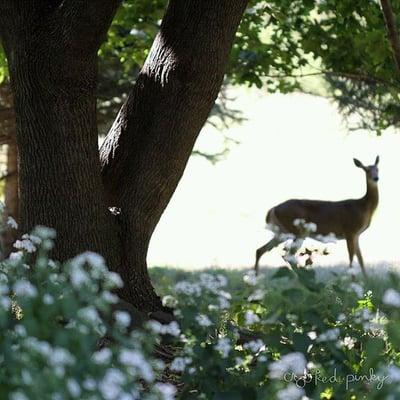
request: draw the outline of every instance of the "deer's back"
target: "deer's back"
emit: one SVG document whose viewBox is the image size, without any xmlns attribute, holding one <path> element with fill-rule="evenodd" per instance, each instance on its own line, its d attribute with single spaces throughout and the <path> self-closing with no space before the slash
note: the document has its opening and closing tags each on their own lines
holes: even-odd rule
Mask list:
<svg viewBox="0 0 400 400">
<path fill-rule="evenodd" d="M 291 199 L 280 204 L 272 208 L 268 213 L 267 218 L 267 222 L 277 225 L 285 232 L 297 234 L 297 228 L 293 225 L 293 221 L 297 219 L 303 219 L 307 222 L 314 222 L 317 226 L 317 233 L 325 235 L 333 233 L 339 238 L 344 237 L 352 232 L 356 232 L 365 228 L 369 223 L 360 209 L 359 200 L 330 201 Z"/>
</svg>

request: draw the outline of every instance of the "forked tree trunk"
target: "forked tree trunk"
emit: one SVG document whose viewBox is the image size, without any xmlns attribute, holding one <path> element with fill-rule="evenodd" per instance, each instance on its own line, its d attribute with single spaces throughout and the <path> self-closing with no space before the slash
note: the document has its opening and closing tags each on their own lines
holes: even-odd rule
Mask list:
<svg viewBox="0 0 400 400">
<path fill-rule="evenodd" d="M 96 85 L 96 52 L 119 2 L 114 0 L 81 1 L 50 1 L 0 0 L 0 29 L 9 62 L 17 117 L 17 134 L 20 163 L 20 218 L 24 232 L 38 223 L 56 228 L 58 232 L 56 256 L 64 260 L 85 249 L 102 253 L 111 267 L 121 273 L 125 286 L 120 295 L 141 310 L 153 311 L 162 307 L 147 274 L 146 259 L 150 238 L 182 175 L 197 136 L 209 113 L 220 88 L 234 36 L 248 0 L 171 0 L 151 53 L 131 93 L 122 108 L 101 150 L 101 168 L 98 153 L 94 90 Z M 113 217 L 107 207 L 116 207 L 122 211 Z"/>
</svg>

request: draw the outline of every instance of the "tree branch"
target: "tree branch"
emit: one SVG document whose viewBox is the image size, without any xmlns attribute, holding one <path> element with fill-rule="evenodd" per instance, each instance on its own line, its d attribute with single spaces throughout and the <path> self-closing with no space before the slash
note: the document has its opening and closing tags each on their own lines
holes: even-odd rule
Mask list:
<svg viewBox="0 0 400 400">
<path fill-rule="evenodd" d="M 100 150 L 104 186 L 108 197 L 108 205 L 121 208 L 121 227 L 124 244 L 125 268 L 124 279 L 133 289 L 138 278 L 146 272 L 146 257 L 148 245 L 154 229 L 176 188 L 183 173 L 197 137 L 208 116 L 220 89 L 237 28 L 248 1 L 244 0 L 170 0 L 165 16 L 148 58 L 132 90 L 117 117 Z"/>
<path fill-rule="evenodd" d="M 396 20 L 396 16 L 393 11 L 390 0 L 381 0 L 382 10 L 386 26 L 388 37 L 392 50 L 394 58 L 398 72 L 400 72 L 400 39 L 398 33 Z"/>
</svg>

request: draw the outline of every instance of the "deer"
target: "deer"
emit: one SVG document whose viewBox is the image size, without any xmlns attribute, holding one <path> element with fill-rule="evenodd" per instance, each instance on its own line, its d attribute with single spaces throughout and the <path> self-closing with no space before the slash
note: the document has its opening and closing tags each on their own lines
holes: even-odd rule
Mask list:
<svg viewBox="0 0 400 400">
<path fill-rule="evenodd" d="M 379 197 L 378 187 L 379 173 L 378 168 L 379 160 L 379 156 L 377 156 L 373 165 L 365 166 L 357 159 L 353 159 L 355 166 L 363 170 L 366 178 L 366 192 L 363 197 L 356 199 L 350 199 L 339 201 L 306 200 L 300 199 L 291 199 L 279 204 L 268 211 L 266 218 L 267 224 L 275 225 L 282 233 L 290 233 L 294 235 L 299 235 L 299 229 L 293 222 L 300 219 L 317 225 L 315 234 L 324 235 L 334 234 L 337 238 L 346 240 L 349 259 L 349 267 L 352 268 L 354 255 L 356 255 L 364 276 L 366 275 L 363 259 L 359 243 L 359 237 L 370 225 L 372 217 L 378 205 Z M 256 250 L 255 273 L 258 274 L 259 268 L 259 261 L 263 254 L 270 250 L 274 237 L 270 241 Z"/>
</svg>

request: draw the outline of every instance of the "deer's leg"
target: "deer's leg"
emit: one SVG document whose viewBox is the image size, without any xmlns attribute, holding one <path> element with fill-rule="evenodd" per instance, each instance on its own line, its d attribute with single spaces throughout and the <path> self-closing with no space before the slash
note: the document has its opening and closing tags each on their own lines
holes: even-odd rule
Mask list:
<svg viewBox="0 0 400 400">
<path fill-rule="evenodd" d="M 361 268 L 364 275 L 365 277 L 366 275 L 366 271 L 364 267 L 364 263 L 360 248 L 359 243 L 358 236 L 355 241 L 355 249 L 357 257 L 358 260 Z"/>
<path fill-rule="evenodd" d="M 351 269 L 352 265 L 355 252 L 355 247 L 356 249 L 354 237 L 347 237 L 346 240 L 349 257 L 349 266 Z"/>
<path fill-rule="evenodd" d="M 256 250 L 256 259 L 254 269 L 257 276 L 259 269 L 259 261 L 263 254 L 264 254 L 270 249 L 270 245 L 273 239 L 271 239 L 271 240 L 261 247 Z"/>
</svg>

